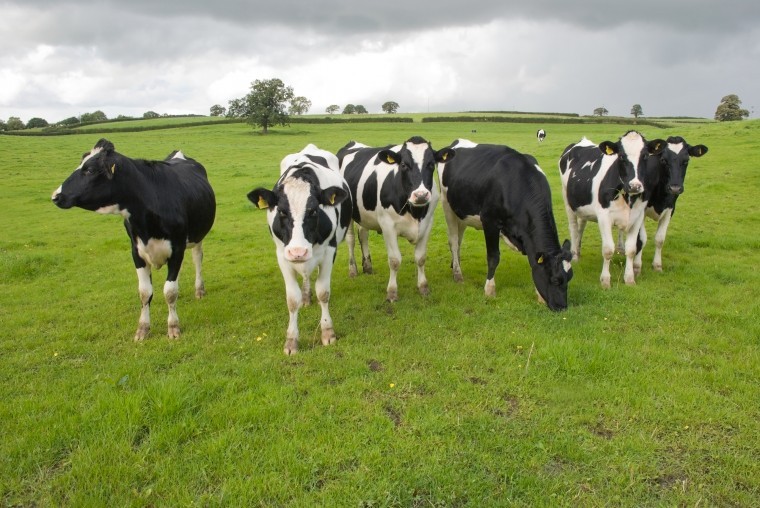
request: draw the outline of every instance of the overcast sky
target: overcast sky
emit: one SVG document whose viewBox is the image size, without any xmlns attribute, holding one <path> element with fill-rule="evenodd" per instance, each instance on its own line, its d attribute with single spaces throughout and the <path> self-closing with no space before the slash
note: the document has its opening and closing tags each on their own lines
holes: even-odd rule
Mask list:
<svg viewBox="0 0 760 508">
<path fill-rule="evenodd" d="M 629 116 L 632 105 L 641 104 L 645 116 L 698 116 L 712 118 L 723 95 L 737 94 L 753 119 L 760 114 L 760 2 L 756 0 L 660 0 L 618 1 L 518 0 L 378 0 L 371 2 L 336 0 L 0 0 L 0 119 L 41 117 L 51 122 L 101 109 L 111 118 L 121 115 L 139 116 L 150 110 L 163 114 L 209 114 L 209 107 L 246 95 L 253 80 L 278 78 L 312 101 L 311 113 L 323 113 L 328 105 L 362 104 L 371 112 L 381 112 L 380 104 L 391 99 L 400 104 L 400 113 L 505 110 L 590 114 L 601 105 L 612 115 Z"/>
</svg>

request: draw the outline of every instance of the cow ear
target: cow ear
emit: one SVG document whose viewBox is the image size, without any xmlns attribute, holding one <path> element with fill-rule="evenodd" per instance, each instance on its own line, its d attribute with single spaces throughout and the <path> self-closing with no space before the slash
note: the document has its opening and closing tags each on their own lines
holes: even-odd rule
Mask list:
<svg viewBox="0 0 760 508">
<path fill-rule="evenodd" d="M 115 163 L 112 163 L 110 167 L 109 168 L 106 164 L 106 169 L 105 173 L 108 179 L 113 179 L 114 176 L 117 168 Z"/>
<path fill-rule="evenodd" d="M 382 162 L 389 164 L 397 164 L 400 159 L 399 155 L 391 150 L 385 149 L 378 152 L 377 159 Z"/>
<path fill-rule="evenodd" d="M 700 157 L 705 154 L 707 153 L 708 149 L 705 145 L 698 145 L 694 146 L 690 146 L 688 150 L 689 155 L 693 157 Z"/>
<path fill-rule="evenodd" d="M 336 206 L 343 202 L 348 196 L 348 193 L 343 189 L 339 187 L 334 186 L 328 188 L 321 191 L 320 196 L 320 204 L 327 206 Z"/>
<path fill-rule="evenodd" d="M 113 143 L 109 141 L 104 138 L 101 138 L 96 144 L 94 148 L 102 148 L 102 151 L 106 153 L 106 154 L 110 154 L 114 152 L 115 151 L 115 147 Z"/>
<path fill-rule="evenodd" d="M 248 199 L 258 207 L 259 209 L 272 208 L 276 205 L 276 199 L 275 194 L 271 191 L 267 189 L 261 188 L 257 188 L 247 194 Z"/>
<path fill-rule="evenodd" d="M 599 147 L 602 152 L 607 155 L 613 155 L 618 153 L 618 147 L 617 143 L 609 141 L 605 141 L 600 143 Z"/>
<path fill-rule="evenodd" d="M 436 162 L 447 162 L 455 156 L 455 151 L 448 147 L 442 149 L 435 153 L 435 158 Z"/>
<path fill-rule="evenodd" d="M 660 139 L 656 139 L 648 142 L 647 147 L 650 155 L 656 155 L 661 153 L 667 144 L 664 140 Z"/>
</svg>

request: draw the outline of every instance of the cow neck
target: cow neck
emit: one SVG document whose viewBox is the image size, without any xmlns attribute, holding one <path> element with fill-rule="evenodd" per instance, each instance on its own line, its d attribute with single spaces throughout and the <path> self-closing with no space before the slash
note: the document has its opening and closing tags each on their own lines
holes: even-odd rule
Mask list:
<svg viewBox="0 0 760 508">
<path fill-rule="evenodd" d="M 542 253 L 550 255 L 554 255 L 561 250 L 558 238 L 557 226 L 550 205 L 545 203 L 543 199 L 529 199 L 530 204 L 527 208 L 527 226 L 526 230 L 520 232 L 523 243 L 524 254 L 528 255 L 530 263 L 535 262 L 536 253 Z"/>
<path fill-rule="evenodd" d="M 127 209 L 137 219 L 135 213 L 141 210 L 159 215 L 160 201 L 157 182 L 159 162 L 140 161 L 140 165 L 131 159 L 120 155 L 116 161 L 116 169 L 114 173 L 115 186 L 117 195 L 117 203 L 121 209 Z"/>
</svg>

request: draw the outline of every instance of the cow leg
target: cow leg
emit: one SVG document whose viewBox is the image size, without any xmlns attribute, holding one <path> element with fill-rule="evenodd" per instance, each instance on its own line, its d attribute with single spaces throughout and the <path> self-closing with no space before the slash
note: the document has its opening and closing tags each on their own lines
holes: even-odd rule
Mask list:
<svg viewBox="0 0 760 508">
<path fill-rule="evenodd" d="M 285 355 L 292 355 L 297 353 L 298 347 L 299 332 L 298 325 L 298 313 L 302 303 L 302 295 L 301 288 L 298 283 L 296 272 L 292 269 L 284 259 L 280 259 L 280 255 L 278 253 L 278 260 L 285 284 L 287 306 L 289 313 L 289 320 L 284 348 Z"/>
<path fill-rule="evenodd" d="M 345 238 L 346 242 L 348 246 L 349 264 L 349 277 L 352 278 L 356 277 L 358 273 L 354 252 L 355 248 L 355 240 L 354 223 L 352 220 L 347 230 Z"/>
<path fill-rule="evenodd" d="M 391 230 L 389 231 L 383 231 L 383 236 L 386 246 L 388 258 L 388 262 L 390 273 L 387 289 L 387 295 L 386 300 L 390 302 L 398 301 L 397 275 L 402 259 L 398 243 L 398 238 L 395 231 Z"/>
<path fill-rule="evenodd" d="M 312 295 L 311 290 L 311 286 L 310 275 L 305 274 L 303 277 L 301 293 L 302 295 L 302 306 L 311 306 L 311 297 Z"/>
<path fill-rule="evenodd" d="M 655 252 L 652 265 L 655 271 L 662 271 L 662 248 L 665 242 L 667 231 L 672 215 L 672 209 L 666 209 L 661 216 L 659 220 L 655 237 Z"/>
<path fill-rule="evenodd" d="M 425 266 L 427 249 L 427 245 L 429 237 L 429 223 L 427 231 L 421 233 L 420 237 L 415 246 L 415 261 L 417 268 L 417 285 L 419 293 L 423 296 L 428 296 L 430 292 L 428 282 L 425 273 Z"/>
<path fill-rule="evenodd" d="M 372 274 L 373 272 L 371 257 L 369 249 L 369 230 L 358 225 L 358 233 L 362 255 L 362 259 L 363 273 L 368 274 Z"/>
<path fill-rule="evenodd" d="M 581 256 L 582 242 L 583 235 L 588 221 L 585 219 L 579 217 L 577 218 L 578 228 L 578 244 L 577 259 L 580 259 Z"/>
<path fill-rule="evenodd" d="M 500 252 L 499 245 L 500 233 L 498 227 L 483 223 L 487 255 L 487 278 L 484 289 L 486 297 L 495 297 L 496 293 L 494 276 L 500 261 Z"/>
<path fill-rule="evenodd" d="M 600 277 L 600 283 L 603 288 L 608 289 L 611 287 L 610 264 L 612 258 L 614 254 L 615 247 L 615 243 L 611 229 L 612 225 L 608 216 L 600 215 L 598 219 L 598 224 L 601 236 L 602 244 L 603 267 Z"/>
<path fill-rule="evenodd" d="M 633 268 L 635 276 L 637 276 L 641 273 L 642 263 L 642 259 L 643 249 L 647 242 L 647 234 L 644 222 L 642 224 L 638 233 L 636 248 L 636 253 L 634 257 L 633 264 Z"/>
<path fill-rule="evenodd" d="M 202 275 L 202 267 L 203 255 L 202 242 L 198 242 L 192 249 L 192 256 L 195 268 L 195 296 L 199 299 L 205 296 L 205 287 Z"/>
<path fill-rule="evenodd" d="M 151 272 L 151 268 L 147 266 L 143 266 L 136 269 L 138 280 L 138 291 L 141 303 L 141 311 L 137 330 L 134 337 L 134 341 L 140 341 L 144 339 L 148 336 L 150 329 L 150 305 L 152 300 L 153 292 Z"/>
<path fill-rule="evenodd" d="M 625 252 L 625 246 L 624 235 L 623 230 L 618 229 L 618 235 L 616 247 L 616 252 L 620 254 L 624 254 Z"/>
<path fill-rule="evenodd" d="M 626 232 L 626 262 L 624 276 L 624 280 L 627 285 L 635 285 L 635 259 L 639 246 L 639 238 L 640 232 L 643 228 L 643 221 L 645 217 L 642 209 L 642 213 L 638 214 L 632 224 L 630 224 Z"/>
<path fill-rule="evenodd" d="M 452 258 L 451 265 L 454 282 L 463 282 L 463 275 L 461 271 L 460 258 L 460 254 L 464 231 L 466 227 L 456 216 L 448 204 L 444 204 L 443 208 L 447 226 L 448 242 Z"/>
<path fill-rule="evenodd" d="M 176 302 L 178 298 L 179 292 L 178 278 L 184 255 L 185 247 L 182 245 L 173 250 L 172 254 L 167 263 L 168 273 L 163 292 L 168 308 L 168 317 L 167 321 L 168 327 L 168 337 L 172 339 L 177 339 L 180 335 L 179 319 L 176 309 Z"/>
<path fill-rule="evenodd" d="M 315 283 L 317 298 L 321 307 L 321 321 L 320 319 L 322 344 L 326 346 L 335 343 L 336 339 L 336 335 L 334 331 L 333 324 L 329 311 L 330 287 L 332 267 L 333 267 L 333 257 L 334 253 L 328 253 L 324 258 L 324 260 L 320 266 L 318 276 Z"/>
<path fill-rule="evenodd" d="M 580 252 L 581 232 L 579 226 L 579 220 L 572 208 L 566 203 L 565 205 L 565 209 L 568 220 L 568 224 L 571 246 L 572 260 L 577 262 L 580 258 Z"/>
</svg>

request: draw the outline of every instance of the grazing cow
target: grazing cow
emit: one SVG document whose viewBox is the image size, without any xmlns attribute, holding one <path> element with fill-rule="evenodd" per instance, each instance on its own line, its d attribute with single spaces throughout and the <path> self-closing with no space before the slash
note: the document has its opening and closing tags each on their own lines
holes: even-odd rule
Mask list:
<svg viewBox="0 0 760 508">
<path fill-rule="evenodd" d="M 319 269 L 315 287 L 322 312 L 321 316 L 322 344 L 327 345 L 334 343 L 336 339 L 329 307 L 331 274 L 338 244 L 344 239 L 350 221 L 351 199 L 348 186 L 340 175 L 337 158 L 332 154 L 309 144 L 299 153 L 286 156 L 281 163 L 281 174 L 273 189 L 257 188 L 247 194 L 248 199 L 262 209 L 266 209 L 269 229 L 276 247 L 277 260 L 285 282 L 287 304 L 290 316 L 284 349 L 285 354 L 292 355 L 298 351 L 298 312 L 302 304 L 309 304 L 310 290 L 309 278 L 314 269 Z M 298 286 L 297 273 L 303 278 L 303 290 Z"/>
<path fill-rule="evenodd" d="M 546 137 L 546 133 L 544 129 L 539 129 L 537 132 L 537 139 L 539 143 L 544 141 L 545 137 Z"/>
<path fill-rule="evenodd" d="M 566 309 L 568 283 L 572 277 L 571 257 L 568 240 L 561 248 L 552 209 L 551 190 L 545 175 L 532 156 L 520 153 L 506 146 L 474 143 L 460 138 L 450 146 L 457 156 L 438 166 L 444 213 L 446 218 L 454 281 L 461 282 L 460 251 L 463 235 L 467 225 L 483 230 L 486 244 L 488 269 L 485 291 L 486 296 L 495 296 L 494 274 L 500 259 L 499 241 L 500 237 L 511 247 L 527 256 L 539 300 L 555 311 Z"/>
<path fill-rule="evenodd" d="M 678 196 L 683 193 L 686 171 L 691 157 L 700 157 L 708 152 L 708 148 L 703 145 L 690 146 L 682 137 L 676 136 L 667 138 L 665 149 L 661 152 L 659 157 L 650 157 L 647 169 L 647 180 L 644 185 L 651 190 L 645 215 L 658 222 L 655 238 L 655 252 L 652 266 L 655 271 L 662 271 L 662 249 L 666 236 L 669 223 L 674 212 Z M 641 248 L 637 254 L 635 265 L 641 266 L 641 254 L 647 239 L 645 227 L 643 223 L 639 233 Z"/>
<path fill-rule="evenodd" d="M 90 152 L 85 153 L 79 166 L 52 195 L 53 202 L 61 208 L 67 209 L 75 206 L 100 213 L 121 215 L 131 242 L 132 254 L 138 277 L 138 289 L 142 307 L 135 340 L 143 340 L 150 332 L 150 305 L 153 294 L 151 271 L 167 264 L 168 272 L 163 292 L 168 306 L 168 337 L 178 339 L 180 332 L 176 303 L 179 293 L 178 278 L 186 248 L 192 248 L 192 255 L 196 270 L 195 293 L 197 298 L 204 296 L 205 292 L 201 269 L 203 255 L 202 242 L 214 222 L 216 207 L 215 196 L 207 178 L 206 170 L 201 164 L 177 151 L 173 152 L 163 161 L 148 161 L 129 158 L 116 152 L 113 143 L 101 138 Z"/>
<path fill-rule="evenodd" d="M 638 233 L 643 221 L 650 190 L 645 187 L 648 156 L 659 154 L 666 144 L 661 138 L 648 142 L 637 131 L 629 131 L 616 142 L 606 141 L 597 146 L 584 137 L 579 143 L 570 145 L 565 150 L 559 161 L 564 202 L 569 224 L 573 260 L 580 258 L 581 239 L 586 223 L 590 220 L 598 223 L 602 239 L 603 269 L 600 277 L 601 287 L 610 288 L 609 264 L 615 249 L 611 228 L 616 227 L 626 233 L 625 247 L 626 261 L 624 279 L 626 284 L 635 285 L 635 273 L 641 269 L 633 264 L 638 248 L 637 243 Z"/>
<path fill-rule="evenodd" d="M 453 151 L 447 148 L 435 152 L 428 141 L 420 137 L 412 137 L 401 145 L 374 148 L 352 141 L 338 152 L 341 170 L 354 198 L 352 218 L 358 225 L 358 232 L 362 253 L 363 273 L 373 273 L 368 243 L 368 231 L 372 230 L 381 232 L 386 245 L 390 275 L 387 287 L 387 300 L 393 302 L 398 300 L 397 273 L 402 260 L 397 237 L 402 236 L 415 246 L 415 260 L 417 267 L 417 288 L 422 295 L 429 295 L 429 289 L 424 270 L 428 240 L 432 225 L 434 211 L 439 199 L 439 190 L 432 180 L 436 162 L 441 162 L 454 155 Z M 356 277 L 357 269 L 354 254 L 354 233 L 352 224 L 349 229 L 347 240 L 349 251 L 349 276 Z"/>
</svg>

